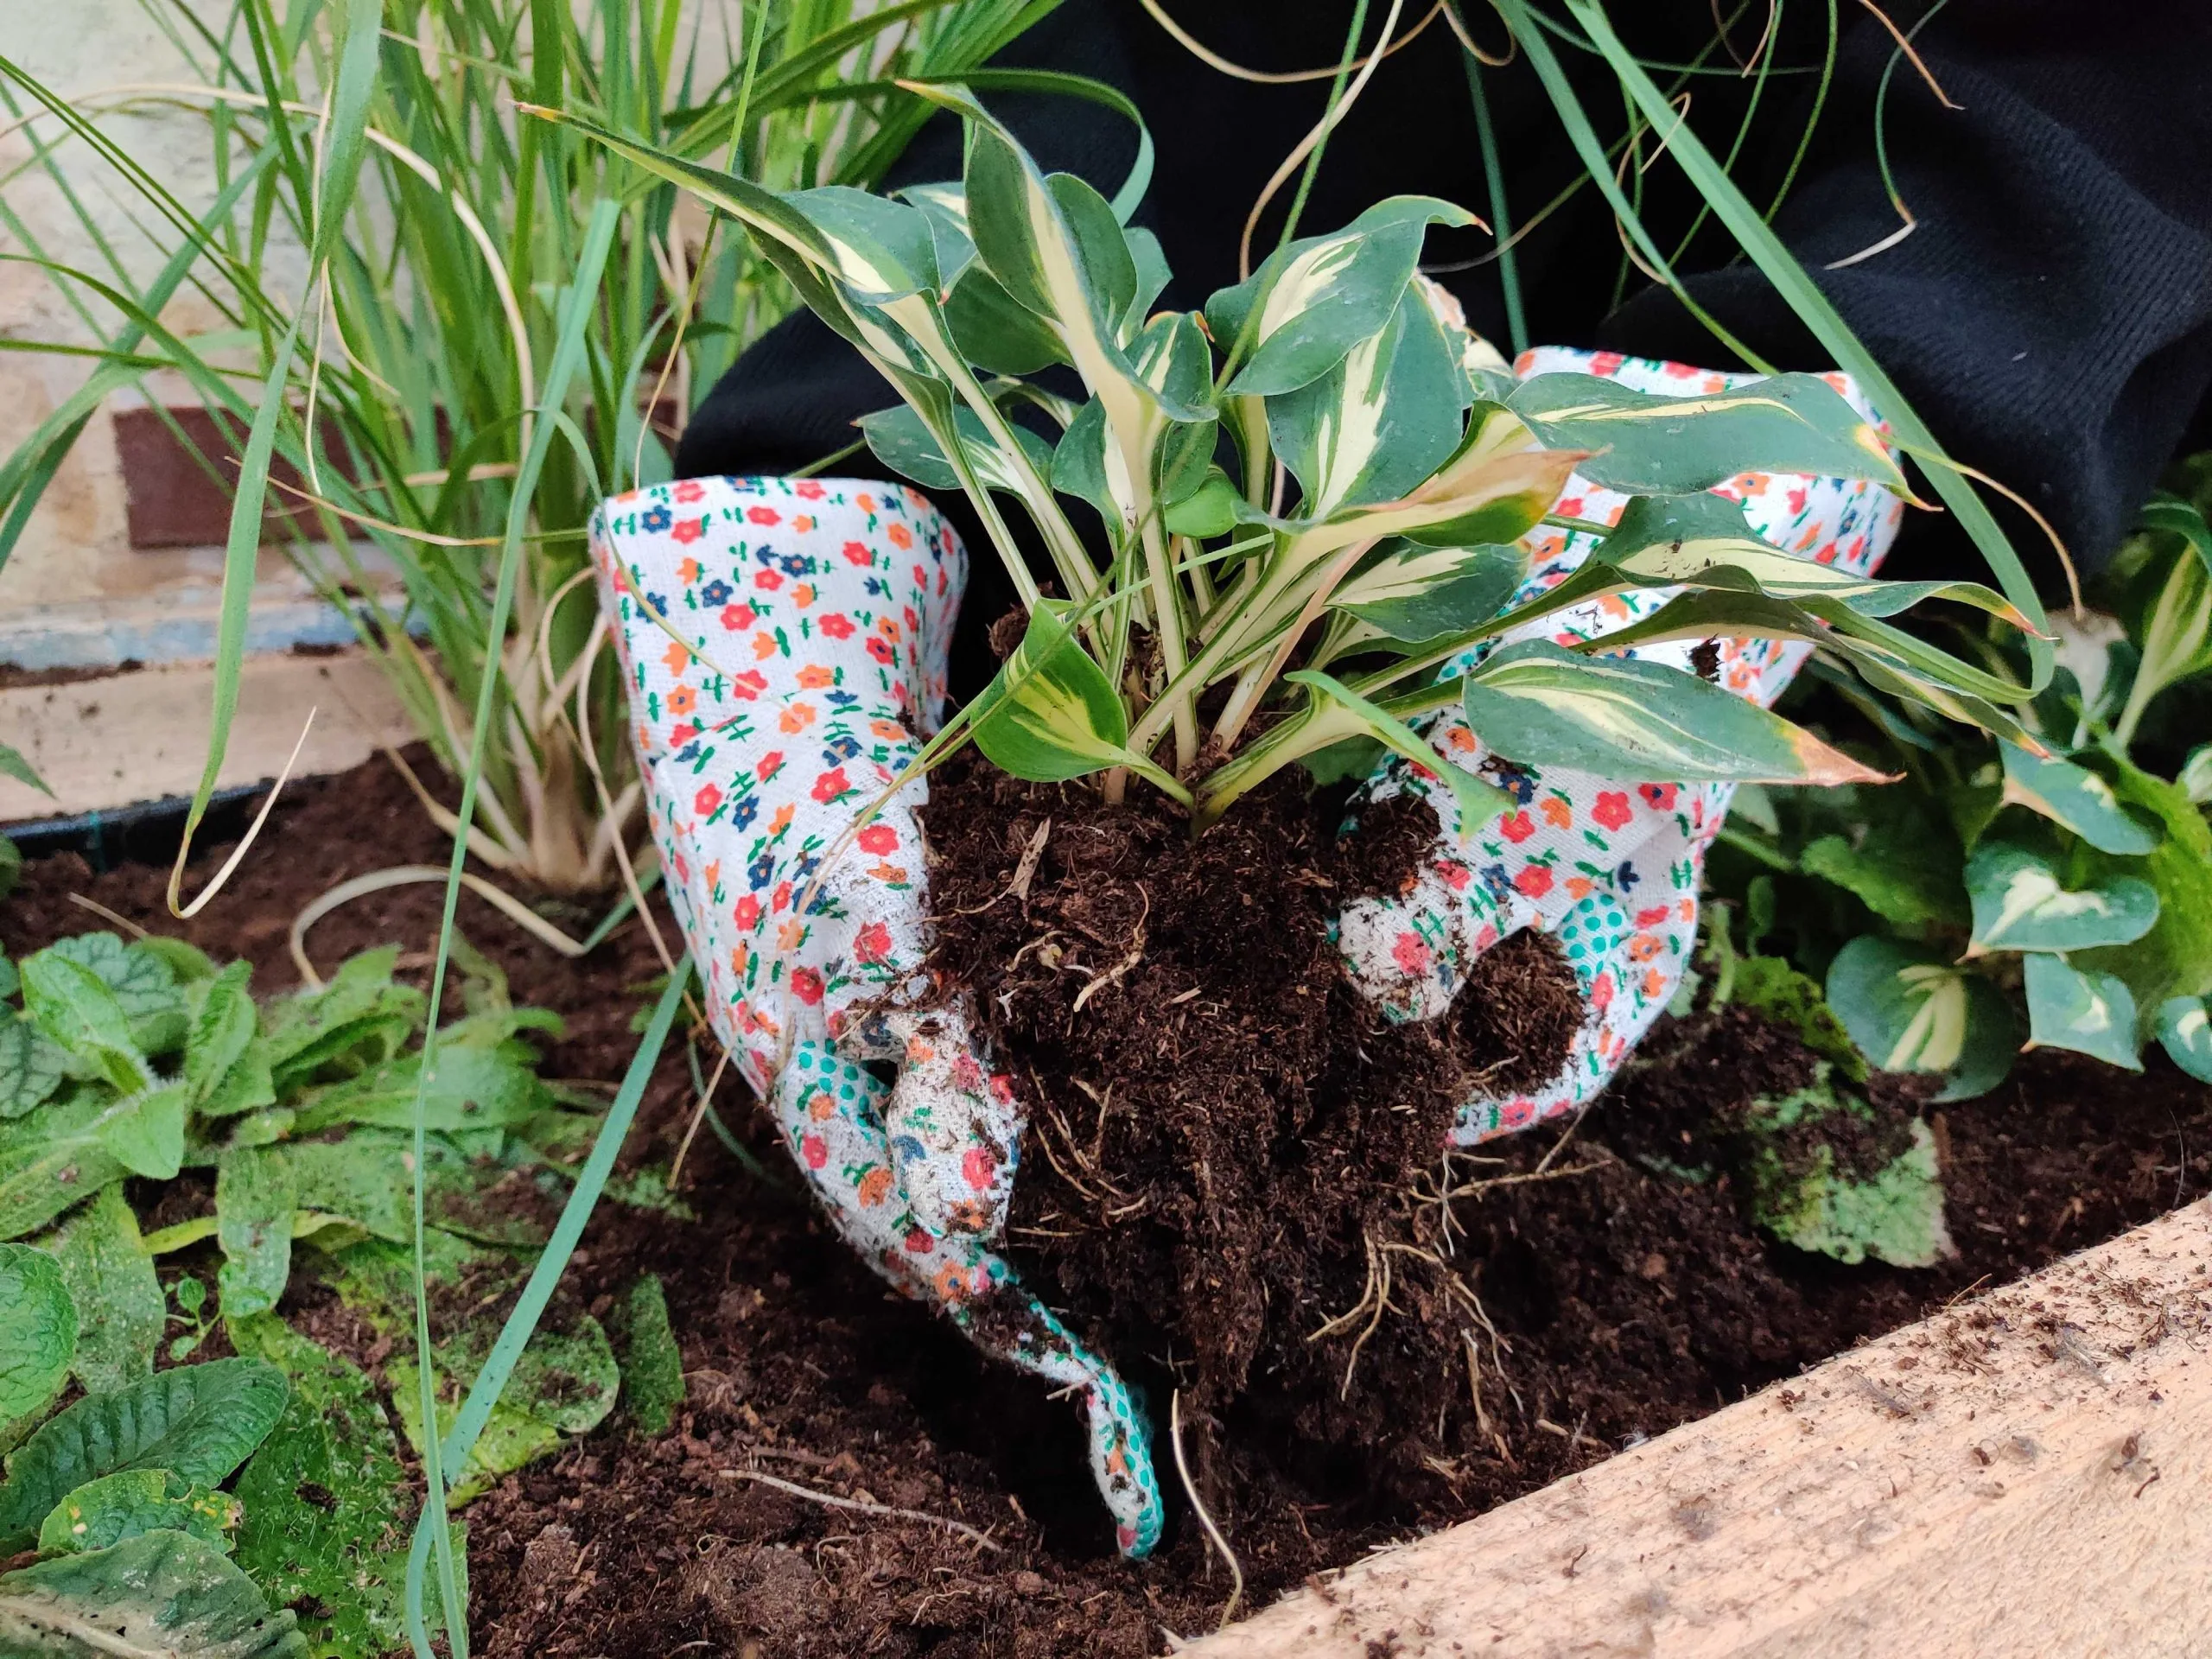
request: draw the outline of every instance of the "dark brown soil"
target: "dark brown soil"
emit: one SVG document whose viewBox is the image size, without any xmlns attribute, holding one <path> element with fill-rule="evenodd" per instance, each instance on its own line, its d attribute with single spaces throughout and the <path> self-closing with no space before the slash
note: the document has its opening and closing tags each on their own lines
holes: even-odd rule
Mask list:
<svg viewBox="0 0 2212 1659">
<path fill-rule="evenodd" d="M 943 1322 L 890 1294 L 812 1213 L 769 1133 L 732 1099 L 724 1107 L 768 1173 L 764 1182 L 702 1134 L 683 1181 L 696 1224 L 604 1211 L 571 1269 L 578 1298 L 617 1294 L 648 1269 L 665 1278 L 690 1392 L 677 1433 L 649 1443 L 611 1427 L 488 1495 L 468 1511 L 476 1648 L 499 1659 L 671 1655 L 1152 1655 L 1218 1619 L 1228 1580 L 1184 1514 L 1153 1561 L 1119 1563 L 1083 1464 L 1076 1421 L 1029 1379 L 984 1363 Z M 1435 1266 L 1393 1279 L 1391 1302 L 1354 1375 L 1410 1363 L 1388 1348 L 1450 1274 L 1478 1299 L 1497 1334 L 1477 1344 L 1486 1436 L 1475 1424 L 1463 1351 L 1445 1430 L 1406 1411 L 1361 1452 L 1240 1402 L 1199 1425 L 1224 1522 L 1257 1599 L 1409 1533 L 1465 1517 L 1923 1313 L 1974 1285 L 2002 1281 L 2202 1193 L 2212 1180 L 2212 1093 L 2154 1058 L 2141 1077 L 2048 1052 L 2026 1055 L 2003 1090 L 1936 1116 L 1960 1259 L 1929 1272 L 1839 1266 L 1774 1246 L 1746 1226 L 1725 1179 L 1694 1185 L 1649 1173 L 1630 1156 L 1796 1064 L 1789 1040 L 1729 1019 L 1654 1039 L 1667 1063 L 1637 1071 L 1562 1144 L 1557 1130 L 1503 1141 L 1455 1165 L 1449 1210 L 1428 1203 Z M 191 925 L 170 924 L 159 899 L 165 871 L 132 866 L 96 876 L 73 857 L 35 861 L 0 913 L 0 945 L 11 953 L 104 924 L 68 894 L 257 963 L 260 990 L 290 982 L 283 933 L 297 907 L 342 876 L 443 855 L 397 779 L 382 764 L 296 790 L 230 892 Z M 617 1077 L 635 1041 L 627 1027 L 658 962 L 634 924 L 582 965 L 560 963 L 466 899 L 462 925 L 528 1000 L 560 1008 L 571 1024 L 552 1069 L 578 1078 Z M 310 941 L 318 963 L 389 938 L 416 952 L 431 942 L 438 893 L 430 887 L 379 894 L 321 923 Z M 678 1057 L 656 1078 L 630 1155 L 663 1160 L 684 1126 L 690 1085 Z M 956 1519 L 988 1533 L 995 1551 L 928 1522 L 822 1503 L 750 1478 L 759 1474 L 827 1497 Z M 1406 1441 L 1454 1448 L 1417 1477 L 1399 1450 Z M 1432 1380 L 1400 1371 L 1407 1402 L 1431 1399 Z M 1353 1333 L 1318 1343 L 1342 1363 Z M 1189 1350 L 1136 1363 L 1191 1364 Z M 1093 1121 L 1070 1119 L 1085 1147 Z"/>
</svg>

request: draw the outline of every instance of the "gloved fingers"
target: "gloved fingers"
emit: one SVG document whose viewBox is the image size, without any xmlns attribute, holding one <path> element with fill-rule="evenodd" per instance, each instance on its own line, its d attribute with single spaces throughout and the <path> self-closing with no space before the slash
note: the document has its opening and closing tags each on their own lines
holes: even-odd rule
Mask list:
<svg viewBox="0 0 2212 1659">
<path fill-rule="evenodd" d="M 1102 1497 L 1114 1517 L 1121 1551 L 1132 1558 L 1147 1554 L 1160 1537 L 1164 1510 L 1142 1414 L 1124 1382 L 1020 1285 L 1012 1268 L 970 1232 L 934 1233 L 919 1222 L 900 1191 L 883 1121 L 887 1091 L 864 1070 L 814 1042 L 798 1046 L 772 1090 L 776 1117 L 800 1167 L 842 1236 L 887 1281 L 908 1295 L 939 1306 L 981 1349 L 1082 1395 L 1090 1465 Z"/>
<path fill-rule="evenodd" d="M 1642 906 L 1630 905 L 1609 887 L 1592 889 L 1547 926 L 1582 987 L 1585 1016 L 1559 1069 L 1540 1085 L 1502 1096 L 1479 1096 L 1461 1107 L 1452 1138 L 1457 1145 L 1471 1145 L 1586 1105 L 1607 1086 L 1621 1061 L 1649 1029 L 1675 994 L 1694 944 L 1698 914 L 1696 887 L 1698 856 L 1687 842 L 1678 842 L 1669 889 Z"/>
<path fill-rule="evenodd" d="M 934 729 L 945 693 L 947 654 L 964 579 L 966 556 L 956 535 L 924 499 L 902 486 L 858 480 L 712 478 L 654 486 L 609 499 L 594 517 L 590 546 L 632 699 L 634 736 L 647 763 L 757 715 L 762 707 L 845 699 L 870 705 L 919 733 Z"/>
<path fill-rule="evenodd" d="M 903 1045 L 902 1064 L 883 1116 L 894 1173 L 918 1222 L 934 1235 L 967 1234 L 993 1243 L 1001 1237 L 1018 1160 L 1023 1116 L 1009 1080 L 983 1065 L 966 1013 L 957 1007 L 922 1013 L 897 1009 L 883 1016 L 884 1023 Z"/>
<path fill-rule="evenodd" d="M 1469 865 L 1443 852 L 1441 842 L 1400 893 L 1362 896 L 1344 906 L 1336 920 L 1336 943 L 1347 978 L 1395 1024 L 1440 1018 L 1454 1001 L 1477 957 L 1516 926 Z"/>
</svg>

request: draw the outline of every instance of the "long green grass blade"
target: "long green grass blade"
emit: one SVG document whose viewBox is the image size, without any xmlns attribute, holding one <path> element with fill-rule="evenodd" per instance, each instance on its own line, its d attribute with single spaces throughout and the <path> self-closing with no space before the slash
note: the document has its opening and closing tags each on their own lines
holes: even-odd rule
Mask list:
<svg viewBox="0 0 2212 1659">
<path fill-rule="evenodd" d="M 348 0 L 346 31 L 330 109 L 328 130 L 324 141 L 310 265 L 319 270 L 336 251 L 346 213 L 356 191 L 364 150 L 370 105 L 375 92 L 384 0 Z"/>
<path fill-rule="evenodd" d="M 683 1002 L 692 968 L 687 955 L 671 976 L 558 1221 L 439 1451 L 445 1468 L 463 1468 L 540 1319 L 601 1198 Z M 423 1596 L 433 1538 L 432 1517 L 443 1505 L 426 1503 L 412 1537 L 406 1577 L 406 1595 L 411 1619 Z M 449 1630 L 459 1621 L 448 1613 Z M 457 1633 L 455 1652 L 464 1650 Z"/>
<path fill-rule="evenodd" d="M 413 1116 L 413 1217 L 421 1421 L 427 1426 L 436 1423 L 435 1384 L 426 1287 L 424 1168 L 426 1157 L 425 1089 L 434 1067 L 439 1016 L 454 931 L 459 895 L 495 702 L 502 645 L 512 608 L 524 535 L 536 490 L 559 425 L 556 419 L 574 376 L 587 353 L 586 333 L 594 313 L 601 276 L 620 214 L 620 204 L 602 198 L 594 208 L 576 270 L 569 290 L 554 355 L 548 366 L 531 440 L 511 493 L 499 572 L 486 632 L 486 669 L 479 688 L 436 948 Z M 426 1431 L 424 1448 L 425 1512 L 436 1555 L 451 1659 L 467 1659 L 467 1630 L 446 1503 L 447 1484 L 437 1439 Z M 432 1659 L 420 1580 L 410 1574 L 405 1606 L 405 1624 L 419 1659 Z"/>
<path fill-rule="evenodd" d="M 1844 319 L 1619 41 L 1597 0 L 1564 0 L 1569 12 L 1582 24 L 1639 109 L 1665 139 L 1667 149 L 1760 270 L 1774 285 L 1840 368 L 1853 375 L 1908 449 L 1927 456 L 1923 467 L 1934 488 L 1983 555 L 2008 598 L 2043 631 L 2047 631 L 2045 614 L 2022 561 L 1970 482 L 1944 461 L 1942 448 L 1886 372 L 1859 340 Z M 2032 689 L 2039 691 L 2050 683 L 2054 660 L 2050 641 L 2034 635 L 2029 639 Z M 1522 12 L 1522 0 L 1497 0 L 1509 15 Z M 1540 35 L 1522 36 L 1534 60 Z"/>
</svg>

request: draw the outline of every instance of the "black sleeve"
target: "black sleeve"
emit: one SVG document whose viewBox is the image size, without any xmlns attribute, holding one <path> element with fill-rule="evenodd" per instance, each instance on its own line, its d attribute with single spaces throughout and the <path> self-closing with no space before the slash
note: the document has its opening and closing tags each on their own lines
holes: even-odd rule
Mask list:
<svg viewBox="0 0 2212 1659">
<path fill-rule="evenodd" d="M 1874 92 L 1896 43 L 1875 19 L 1864 19 L 1846 35 L 1822 139 L 1776 223 L 1785 240 L 1948 449 L 2026 496 L 2055 524 L 2086 575 L 2107 562 L 2212 385 L 2212 9 L 2196 0 L 2092 6 L 2076 0 L 1954 0 L 1916 35 L 1915 47 L 1957 110 L 1944 109 L 1908 61 L 1893 71 L 1885 122 L 1891 174 L 1918 226 L 1900 242 L 1840 269 L 1828 268 L 1891 235 L 1900 223 L 1885 194 L 1872 143 Z M 1689 281 L 1692 295 L 1756 351 L 1788 367 L 1826 359 L 1762 276 L 1740 263 Z M 1624 307 L 1600 331 L 1614 349 L 1711 362 L 1716 342 L 1664 289 L 1649 289 Z M 1976 557 L 1940 516 L 1913 514 L 1916 530 L 1896 558 L 1901 572 L 1970 566 Z M 2044 537 L 2014 512 L 2006 527 L 2049 592 L 2056 568 Z M 1891 16 L 1910 28 L 1914 9 L 1885 2 Z"/>
</svg>

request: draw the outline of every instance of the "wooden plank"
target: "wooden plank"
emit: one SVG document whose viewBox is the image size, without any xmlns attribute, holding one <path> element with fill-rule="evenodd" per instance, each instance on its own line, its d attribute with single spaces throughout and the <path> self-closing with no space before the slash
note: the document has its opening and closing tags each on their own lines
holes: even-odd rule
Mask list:
<svg viewBox="0 0 2212 1659">
<path fill-rule="evenodd" d="M 2199 1201 L 2110 1243 L 1826 1363 L 1810 1372 L 1458 1527 L 1369 1558 L 1183 1651 L 1206 1659 L 1321 1659 L 1496 1655 L 1517 1659 L 2042 1659 L 2058 1655 L 2146 1659 L 2212 1653 L 2212 1199 Z"/>
<path fill-rule="evenodd" d="M 0 688 L 0 729 L 47 782 L 57 798 L 50 799 L 11 779 L 0 777 L 0 824 L 69 815 L 193 792 L 204 765 L 213 682 L 211 664 L 161 664 L 129 672 Z M 343 771 L 370 757 L 379 740 L 398 744 L 411 741 L 413 729 L 382 675 L 357 647 L 325 655 L 278 654 L 249 656 L 241 671 L 238 709 L 219 782 L 223 787 L 270 779 L 283 768 L 311 708 L 318 712 L 295 775 Z"/>
</svg>

